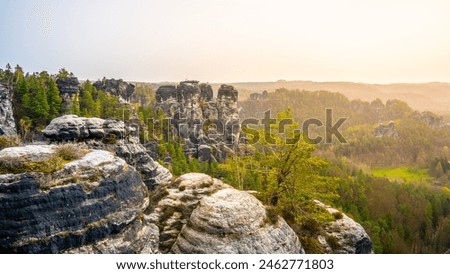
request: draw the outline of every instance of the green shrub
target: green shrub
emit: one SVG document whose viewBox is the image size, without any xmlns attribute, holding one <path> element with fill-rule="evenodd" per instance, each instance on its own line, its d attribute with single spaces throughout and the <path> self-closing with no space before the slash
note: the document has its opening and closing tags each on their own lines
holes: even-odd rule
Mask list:
<svg viewBox="0 0 450 274">
<path fill-rule="evenodd" d="M 333 250 L 334 251 L 335 251 L 341 248 L 341 244 L 339 242 L 338 238 L 336 238 L 336 237 L 332 235 L 328 235 L 327 237 L 326 235 L 326 240 L 328 244 Z"/>
<path fill-rule="evenodd" d="M 338 220 L 343 218 L 344 217 L 343 213 L 338 211 L 339 212 L 334 212 L 332 215 L 334 216 L 335 220 Z"/>
<path fill-rule="evenodd" d="M 280 215 L 281 212 L 280 212 L 279 208 L 272 206 L 266 206 L 266 216 L 265 223 L 272 224 L 276 224 L 278 223 L 278 219 Z"/>
<path fill-rule="evenodd" d="M 4 136 L 0 136 L 0 150 L 4 149 L 4 148 L 17 146 L 20 144 L 20 140 L 18 137 Z"/>
<path fill-rule="evenodd" d="M 60 157 L 55 155 L 45 161 L 40 161 L 36 162 L 30 161 L 15 157 L 3 157 L 0 161 L 0 173 L 13 173 L 15 174 L 27 172 L 36 172 L 51 173 L 63 168 L 63 167 L 66 162 Z"/>
<path fill-rule="evenodd" d="M 299 238 L 302 245 L 302 246 L 307 254 L 324 254 L 326 250 L 325 249 L 323 245 L 314 237 L 301 236 Z"/>
</svg>

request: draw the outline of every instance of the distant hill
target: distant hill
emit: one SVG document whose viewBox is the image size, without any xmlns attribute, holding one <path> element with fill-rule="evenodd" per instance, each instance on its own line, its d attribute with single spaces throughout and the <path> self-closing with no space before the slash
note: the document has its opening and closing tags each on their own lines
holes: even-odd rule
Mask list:
<svg viewBox="0 0 450 274">
<path fill-rule="evenodd" d="M 279 81 L 275 82 L 232 83 L 240 92 L 240 100 L 244 100 L 248 98 L 249 94 L 255 92 L 261 92 L 265 90 L 272 92 L 280 88 L 305 90 L 312 91 L 323 90 L 341 93 L 351 99 L 360 99 L 366 101 L 370 101 L 379 98 L 385 101 L 389 99 L 399 99 L 406 102 L 413 108 L 421 111 L 428 110 L 444 114 L 450 114 L 450 83 L 441 83 L 401 84 L 388 84 L 384 85 L 378 84 L 371 84 L 347 82 L 322 82 L 300 81 Z"/>
</svg>

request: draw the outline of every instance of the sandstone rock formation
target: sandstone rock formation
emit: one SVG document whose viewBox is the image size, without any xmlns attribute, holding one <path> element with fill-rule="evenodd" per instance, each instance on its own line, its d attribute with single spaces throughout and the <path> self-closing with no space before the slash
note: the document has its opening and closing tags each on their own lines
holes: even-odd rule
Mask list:
<svg viewBox="0 0 450 274">
<path fill-rule="evenodd" d="M 3 135 L 13 136 L 17 135 L 16 127 L 13 115 L 13 112 L 11 100 L 9 92 L 4 88 L 4 87 L 0 82 L 0 136 Z"/>
<path fill-rule="evenodd" d="M 372 245 L 372 241 L 365 231 L 363 227 L 345 214 L 336 209 L 326 205 L 316 200 L 316 204 L 326 209 L 330 214 L 342 216 L 324 227 L 326 236 L 318 236 L 318 240 L 324 247 L 327 253 L 360 254 L 364 254 L 373 253 Z"/>
<path fill-rule="evenodd" d="M 416 119 L 421 121 L 427 125 L 432 128 L 436 128 L 443 127 L 444 125 L 442 116 L 439 116 L 429 111 L 419 112 L 420 111 L 416 111 L 412 113 L 412 118 Z"/>
<path fill-rule="evenodd" d="M 71 161 L 53 173 L 31 172 L 15 174 L 0 174 L 0 253 L 59 253 L 69 249 L 91 244 L 111 237 L 113 244 L 106 244 L 103 250 L 109 253 L 132 251 L 137 252 L 152 250 L 152 244 L 147 241 L 137 242 L 138 239 L 133 240 L 130 248 L 119 248 L 127 245 L 126 241 L 130 241 L 126 236 L 134 229 L 136 235 L 149 233 L 146 226 L 140 226 L 139 222 L 144 210 L 148 205 L 147 189 L 136 171 L 123 160 L 106 151 L 94 150 L 77 160 Z M 0 152 L 0 160 L 6 160 L 12 163 L 21 162 L 25 159 L 32 162 L 36 165 L 45 165 L 54 152 L 56 146 L 26 147 L 6 148 Z"/>
<path fill-rule="evenodd" d="M 251 93 L 249 97 L 249 100 L 259 101 L 263 101 L 268 99 L 268 93 L 265 89 L 263 92 L 259 93 Z"/>
<path fill-rule="evenodd" d="M 104 91 L 112 95 L 118 96 L 121 100 L 126 102 L 130 100 L 133 95 L 135 90 L 135 86 L 132 84 L 126 82 L 121 79 L 118 80 L 114 79 L 108 79 L 104 78 L 100 81 L 96 81 L 93 85 L 96 89 Z"/>
<path fill-rule="evenodd" d="M 54 142 L 82 141 L 89 147 L 95 149 L 102 149 L 114 152 L 120 157 L 124 159 L 142 175 L 144 182 L 150 189 L 162 182 L 170 180 L 172 176 L 170 172 L 152 159 L 148 151 L 139 141 L 137 134 L 137 127 L 133 125 L 126 125 L 124 122 L 115 120 L 106 120 L 98 118 L 91 118 L 79 117 L 75 115 L 65 115 L 52 120 L 50 124 L 43 130 L 44 136 Z"/>
<path fill-rule="evenodd" d="M 90 139 L 94 139 L 113 138 L 117 140 L 125 138 L 125 134 L 136 129 L 134 128 L 125 126 L 124 122 L 115 120 L 106 120 L 98 118 L 91 118 L 79 117 L 75 115 L 66 115 L 54 118 L 51 122 L 43 131 L 45 137 L 53 141 L 82 141 Z"/>
<path fill-rule="evenodd" d="M 224 183 L 205 174 L 191 173 L 180 176 L 174 181 L 165 185 L 160 185 L 157 191 L 151 200 L 153 211 L 149 216 L 160 227 L 160 252 L 189 253 L 303 253 L 299 240 L 291 228 L 280 217 L 275 224 L 268 220 L 264 206 L 253 196 L 245 192 L 236 190 Z"/>
<path fill-rule="evenodd" d="M 58 79 L 56 81 L 61 96 L 63 100 L 62 105 L 64 110 L 65 109 L 71 109 L 73 103 L 76 98 L 76 97 L 80 92 L 79 81 L 77 77 L 71 75 L 64 78 Z"/>
<path fill-rule="evenodd" d="M 228 155 L 233 154 L 238 147 L 240 136 L 240 126 L 237 106 L 238 92 L 231 85 L 223 85 L 219 88 L 217 98 L 213 98 L 213 91 L 210 85 L 206 84 L 201 84 L 197 81 L 185 81 L 176 86 L 160 86 L 156 92 L 156 103 L 155 108 L 163 111 L 166 117 L 171 119 L 171 130 L 174 135 L 183 139 L 185 144 L 184 150 L 186 155 L 196 157 L 203 161 L 223 161 Z"/>
<path fill-rule="evenodd" d="M 387 125 L 381 124 L 377 126 L 374 130 L 374 133 L 375 137 L 380 137 L 378 138 L 385 137 L 398 138 L 398 133 L 395 126 L 395 122 L 394 121 L 390 121 Z"/>
<path fill-rule="evenodd" d="M 291 253 L 295 254 L 304 252 L 296 234 L 286 223 L 280 216 L 274 224 L 268 218 L 265 207 L 253 196 L 243 191 L 239 191 L 235 189 L 227 188 L 205 197 L 201 199 L 199 204 L 192 213 L 186 225 L 184 225 L 178 238 L 171 251 L 174 253 L 203 253 L 207 254 L 214 253 L 225 253 L 242 254 L 255 253 L 272 254 L 279 253 L 284 254 Z"/>
</svg>

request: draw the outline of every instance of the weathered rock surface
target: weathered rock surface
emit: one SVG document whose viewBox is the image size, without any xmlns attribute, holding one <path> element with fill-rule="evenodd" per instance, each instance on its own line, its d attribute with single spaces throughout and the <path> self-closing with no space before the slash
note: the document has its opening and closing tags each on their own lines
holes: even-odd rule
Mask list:
<svg viewBox="0 0 450 274">
<path fill-rule="evenodd" d="M 158 225 L 160 232 L 160 239 L 159 250 L 164 253 L 169 252 L 176 240 L 183 226 L 189 218 L 190 214 L 196 207 L 201 199 L 206 196 L 210 195 L 218 190 L 231 187 L 218 180 L 211 177 L 205 174 L 195 173 L 191 173 L 179 176 L 176 180 L 159 185 L 151 199 L 151 205 L 147 211 L 152 219 L 154 223 Z"/>
<path fill-rule="evenodd" d="M 165 185 L 160 185 L 151 200 L 153 211 L 150 216 L 154 223 L 158 224 L 160 231 L 160 251 L 164 253 L 170 252 L 181 253 L 298 253 L 303 252 L 298 239 L 293 230 L 280 218 L 276 224 L 272 224 L 267 218 L 265 208 L 258 200 L 248 193 L 236 190 L 224 183 L 205 174 L 195 173 L 190 173 L 181 176 L 174 181 Z"/>
<path fill-rule="evenodd" d="M 110 237 L 116 241 L 113 246 L 127 246 L 126 241 L 132 242 L 129 249 L 125 248 L 103 248 L 105 252 L 116 252 L 151 250 L 146 242 L 139 243 L 126 238 L 127 230 L 133 230 L 144 210 L 148 205 L 147 188 L 142 181 L 138 173 L 123 160 L 107 151 L 95 150 L 87 153 L 84 157 L 65 164 L 63 168 L 53 173 L 38 173 L 4 174 L 0 175 L 0 253 L 59 253 L 69 249 L 91 244 Z M 36 160 L 41 164 L 45 164 L 44 158 L 35 158 L 37 146 L 21 148 L 9 148 L 1 151 L 0 158 L 5 157 L 9 160 L 20 157 L 32 161 Z M 42 146 L 42 154 L 48 154 L 54 148 L 51 146 Z M 115 235 L 122 232 L 126 235 L 121 239 Z M 23 154 L 29 151 L 29 155 Z"/>
<path fill-rule="evenodd" d="M 395 122 L 394 121 L 390 121 L 389 123 L 385 125 L 383 124 L 378 125 L 375 129 L 374 132 L 375 137 L 380 137 L 378 138 L 385 137 L 398 138 L 398 133 L 395 126 Z"/>
<path fill-rule="evenodd" d="M 123 138 L 126 131 L 131 131 L 135 128 L 125 128 L 125 124 L 121 121 L 113 120 L 106 120 L 98 118 L 91 118 L 79 117 L 76 115 L 66 115 L 54 118 L 51 122 L 43 131 L 44 136 L 54 141 L 82 141 L 88 139 L 102 139 L 106 137 L 111 137 L 117 139 Z"/>
<path fill-rule="evenodd" d="M 73 248 L 66 251 L 63 253 L 78 254 L 140 254 L 138 253 L 147 254 L 153 254 L 158 253 L 159 235 L 158 227 L 154 224 L 150 223 L 147 216 L 144 215 L 141 221 L 140 217 L 134 221 L 118 234 L 114 234 L 104 239 L 91 244 L 82 246 L 77 248 Z"/>
<path fill-rule="evenodd" d="M 5 89 L 3 85 L 0 82 L 0 136 L 3 135 L 13 136 L 17 135 L 16 127 L 13 112 L 11 100 L 9 92 Z"/>
<path fill-rule="evenodd" d="M 124 122 L 115 120 L 106 120 L 98 118 L 91 118 L 79 117 L 75 115 L 66 115 L 54 119 L 43 131 L 44 136 L 55 142 L 63 142 L 76 140 L 79 141 L 84 141 L 89 148 L 107 150 L 113 152 L 139 171 L 145 183 L 150 189 L 160 183 L 171 179 L 172 175 L 169 171 L 151 158 L 149 152 L 139 141 L 137 134 L 137 127 L 130 125 L 126 125 Z"/>
<path fill-rule="evenodd" d="M 217 98 L 213 98 L 213 91 L 210 85 L 201 83 L 200 85 L 198 81 L 185 81 L 176 86 L 172 85 L 160 86 L 156 92 L 156 103 L 155 108 L 161 110 L 165 113 L 166 117 L 171 119 L 171 130 L 175 136 L 182 138 L 185 144 L 184 151 L 186 155 L 196 157 L 203 161 L 223 161 L 228 155 L 233 154 L 238 147 L 241 131 L 237 105 L 238 93 L 233 86 L 227 85 L 223 85 L 219 88 Z"/>
<path fill-rule="evenodd" d="M 316 204 L 326 209 L 331 214 L 342 213 L 342 218 L 335 220 L 330 224 L 325 226 L 326 237 L 318 236 L 318 240 L 324 247 L 327 253 L 358 254 L 368 254 L 373 253 L 372 242 L 370 238 L 361 225 L 343 213 L 336 209 L 326 205 L 316 200 Z M 338 242 L 331 244 L 327 242 L 327 238 L 331 236 Z"/>
<path fill-rule="evenodd" d="M 104 78 L 104 79 L 97 81 L 92 85 L 99 90 L 105 91 L 106 92 L 112 95 L 118 96 L 120 98 L 124 101 L 129 101 L 133 95 L 135 91 L 135 87 L 133 84 L 129 83 L 126 82 L 121 79 L 118 80 L 114 79 L 108 79 Z"/>
<path fill-rule="evenodd" d="M 11 147 L 0 150 L 0 159 L 4 159 L 7 158 L 12 160 L 17 159 L 28 161 L 38 162 L 48 160 L 53 154 L 54 156 L 56 145 L 28 145 L 21 147 Z"/>
<path fill-rule="evenodd" d="M 182 230 L 178 238 L 171 251 L 174 253 L 204 253 L 208 254 L 213 253 L 232 253 L 236 254 L 249 253 L 266 253 L 270 254 L 279 253 L 283 254 L 290 253 L 304 253 L 297 236 L 280 216 L 276 223 L 272 223 L 267 216 L 265 207 L 253 196 L 245 192 L 230 188 L 220 190 L 210 196 L 207 196 L 201 199 L 199 204 L 191 214 L 189 220 Z"/>
</svg>

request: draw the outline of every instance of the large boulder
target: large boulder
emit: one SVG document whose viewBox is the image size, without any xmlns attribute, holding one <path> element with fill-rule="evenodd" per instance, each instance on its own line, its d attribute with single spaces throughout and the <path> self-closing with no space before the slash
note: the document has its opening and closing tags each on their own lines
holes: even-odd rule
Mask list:
<svg viewBox="0 0 450 274">
<path fill-rule="evenodd" d="M 295 254 L 304 252 L 297 236 L 280 216 L 274 223 L 267 215 L 266 210 L 262 203 L 253 196 L 246 192 L 230 188 L 226 188 L 218 191 L 210 196 L 204 197 L 190 216 L 189 221 L 184 226 L 171 251 L 174 253 L 203 253 L 207 254 L 216 253 L 250 254 L 254 253 L 267 254 L 273 254 L 277 253 L 284 254 L 288 253 Z"/>
<path fill-rule="evenodd" d="M 100 139 L 108 138 L 108 140 L 113 139 L 119 139 L 124 138 L 125 132 L 134 129 L 132 128 L 125 128 L 124 122 L 115 120 L 106 120 L 99 118 L 93 118 L 79 117 L 76 115 L 65 115 L 53 119 L 47 127 L 42 131 L 45 137 L 53 141 L 81 141 L 89 139 Z"/>
<path fill-rule="evenodd" d="M 159 226 L 160 234 L 160 243 L 159 248 L 161 252 L 186 253 L 304 253 L 297 236 L 281 217 L 274 222 L 269 219 L 263 205 L 254 197 L 246 192 L 236 190 L 224 183 L 205 174 L 195 173 L 189 173 L 181 176 L 169 183 L 159 186 L 151 198 L 151 205 L 152 211 L 149 217 Z"/>
<path fill-rule="evenodd" d="M 12 105 L 10 96 L 8 91 L 4 88 L 2 84 L 0 82 L 0 136 L 2 135 L 13 136 L 17 135 L 16 127 L 14 118 L 13 113 Z"/>
<path fill-rule="evenodd" d="M 27 146 L 4 149 L 0 153 L 0 164 L 8 163 L 9 173 L 0 175 L 0 253 L 58 253 L 103 241 L 103 251 L 108 253 L 149 251 L 154 249 L 149 241 L 139 241 L 127 239 L 126 234 L 147 235 L 151 234 L 146 227 L 141 225 L 143 213 L 149 203 L 147 188 L 136 170 L 120 158 L 107 151 L 97 150 L 85 151 L 85 155 L 75 160 L 64 162 L 54 160 L 57 155 L 57 146 Z M 15 165 L 19 163 L 32 167 L 36 172 L 16 173 Z M 61 168 L 49 171 L 47 166 L 51 163 L 59 163 Z M 115 240 L 109 245 L 103 240 Z M 43 172 L 38 172 L 40 166 Z"/>
<path fill-rule="evenodd" d="M 325 236 L 319 234 L 318 239 L 325 249 L 327 254 L 328 253 L 357 254 L 368 254 L 373 253 L 372 242 L 370 238 L 363 227 L 345 214 L 336 209 L 324 204 L 316 199 L 315 203 L 322 207 L 335 216 L 339 217 L 334 221 L 324 227 L 325 232 Z"/>
</svg>

